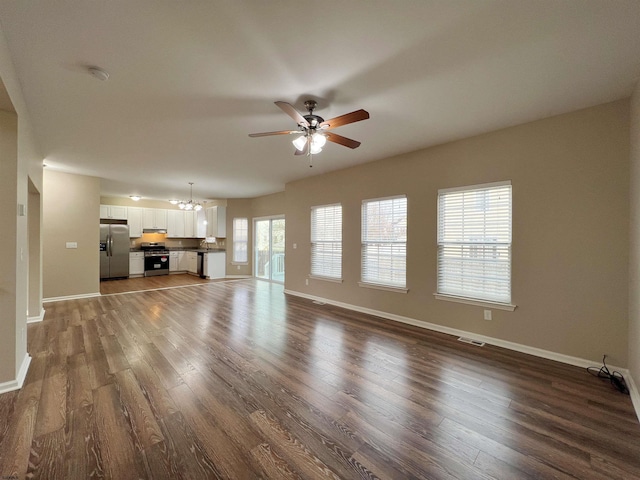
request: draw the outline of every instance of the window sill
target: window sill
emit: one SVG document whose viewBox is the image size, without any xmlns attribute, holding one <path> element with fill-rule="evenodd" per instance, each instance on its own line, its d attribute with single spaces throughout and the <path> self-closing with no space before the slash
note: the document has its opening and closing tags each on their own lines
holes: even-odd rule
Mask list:
<svg viewBox="0 0 640 480">
<path fill-rule="evenodd" d="M 235 265 L 246 266 L 250 264 L 247 262 L 236 262 L 233 261 L 232 260 L 231 265 Z"/>
<path fill-rule="evenodd" d="M 311 275 L 311 273 L 308 277 L 308 278 L 316 280 L 326 281 L 336 283 L 343 283 L 343 279 L 341 278 L 336 278 L 321 276 L 315 275 Z"/>
<path fill-rule="evenodd" d="M 360 287 L 380 290 L 393 292 L 400 293 L 408 293 L 409 289 L 404 287 L 395 287 L 393 286 L 376 284 L 364 282 L 357 282 Z"/>
<path fill-rule="evenodd" d="M 434 293 L 434 297 L 439 300 L 447 301 L 485 307 L 501 310 L 510 311 L 514 311 L 517 307 L 517 305 L 482 300 L 456 296 L 443 294 Z"/>
</svg>

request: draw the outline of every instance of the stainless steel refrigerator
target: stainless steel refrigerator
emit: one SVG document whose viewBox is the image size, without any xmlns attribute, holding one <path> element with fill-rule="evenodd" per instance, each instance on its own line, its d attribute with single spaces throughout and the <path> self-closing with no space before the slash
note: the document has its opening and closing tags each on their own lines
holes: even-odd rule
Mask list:
<svg viewBox="0 0 640 480">
<path fill-rule="evenodd" d="M 100 224 L 100 279 L 129 277 L 129 256 L 130 246 L 129 229 L 128 225 L 118 224 Z"/>
</svg>

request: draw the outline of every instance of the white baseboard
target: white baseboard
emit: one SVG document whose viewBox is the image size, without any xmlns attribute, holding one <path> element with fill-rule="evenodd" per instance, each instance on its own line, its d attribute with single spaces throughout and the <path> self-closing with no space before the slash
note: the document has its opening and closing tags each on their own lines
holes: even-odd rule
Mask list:
<svg viewBox="0 0 640 480">
<path fill-rule="evenodd" d="M 17 378 L 11 381 L 0 383 L 0 394 L 7 393 L 22 388 L 22 386 L 26 377 L 31 360 L 31 357 L 26 353 L 25 356 L 18 372 Z"/>
<path fill-rule="evenodd" d="M 521 344 L 448 327 L 390 313 L 328 299 L 291 290 L 285 289 L 283 293 L 317 301 L 366 314 L 372 315 L 426 329 L 460 337 L 464 337 L 511 350 L 583 368 L 600 364 L 600 360 L 588 360 Z M 608 364 L 609 369 L 618 371 L 622 373 L 629 387 L 632 402 L 637 415 L 640 421 L 640 392 L 637 388 L 628 370 Z"/>
<path fill-rule="evenodd" d="M 629 371 L 625 370 L 623 373 L 627 386 L 630 392 L 630 396 L 639 421 L 640 421 L 640 391 L 636 385 Z"/>
<path fill-rule="evenodd" d="M 35 323 L 43 321 L 45 315 L 45 311 L 44 308 L 41 308 L 40 314 L 36 316 L 31 317 L 27 317 L 27 323 Z"/>
<path fill-rule="evenodd" d="M 94 293 L 75 295 L 56 297 L 44 298 L 42 303 L 56 302 L 60 301 L 73 300 L 89 298 L 98 297 L 102 295 L 98 292 Z"/>
<path fill-rule="evenodd" d="M 248 275 L 225 275 L 225 278 L 230 279 L 245 279 L 252 278 L 252 276 Z"/>
</svg>

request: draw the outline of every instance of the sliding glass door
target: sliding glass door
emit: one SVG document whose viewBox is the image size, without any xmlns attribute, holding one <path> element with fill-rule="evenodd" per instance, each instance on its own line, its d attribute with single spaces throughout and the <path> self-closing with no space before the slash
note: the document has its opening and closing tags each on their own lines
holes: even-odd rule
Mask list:
<svg viewBox="0 0 640 480">
<path fill-rule="evenodd" d="M 284 217 L 273 217 L 275 218 L 257 219 L 254 220 L 254 273 L 255 277 L 280 283 L 284 283 L 285 275 L 285 221 Z"/>
</svg>

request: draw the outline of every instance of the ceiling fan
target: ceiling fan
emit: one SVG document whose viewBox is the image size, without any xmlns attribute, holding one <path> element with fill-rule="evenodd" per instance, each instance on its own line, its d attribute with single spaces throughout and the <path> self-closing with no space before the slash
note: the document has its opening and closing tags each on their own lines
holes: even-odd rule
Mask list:
<svg viewBox="0 0 640 480">
<path fill-rule="evenodd" d="M 304 104 L 308 111 L 307 115 L 301 115 L 291 104 L 281 101 L 275 101 L 276 105 L 297 122 L 298 130 L 290 130 L 249 134 L 250 137 L 256 137 L 293 134 L 301 135 L 292 142 L 296 148 L 295 155 L 311 155 L 320 153 L 327 140 L 354 149 L 362 143 L 328 131 L 338 127 L 370 118 L 369 112 L 361 109 L 327 120 L 313 113 L 318 103 L 313 100 L 307 100 Z"/>
</svg>

